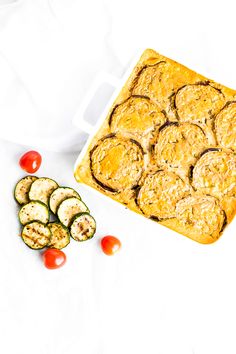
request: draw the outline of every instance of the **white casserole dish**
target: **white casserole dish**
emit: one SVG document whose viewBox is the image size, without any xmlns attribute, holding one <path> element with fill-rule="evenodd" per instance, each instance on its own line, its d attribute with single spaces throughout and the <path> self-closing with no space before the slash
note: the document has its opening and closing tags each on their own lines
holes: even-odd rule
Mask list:
<svg viewBox="0 0 236 354">
<path fill-rule="evenodd" d="M 73 120 L 73 124 L 88 134 L 88 138 L 84 146 L 78 156 L 74 166 L 74 174 L 76 171 L 78 166 L 84 158 L 92 140 L 104 122 L 113 104 L 123 87 L 126 83 L 134 68 L 140 58 L 142 52 L 140 52 L 128 69 L 122 79 L 118 79 L 106 73 L 100 73 L 94 81 L 83 102 L 76 114 Z M 95 96 L 103 89 L 113 91 L 113 93 L 107 102 L 104 109 L 98 113 L 96 111 Z M 92 190 L 98 197 L 108 199 L 121 207 L 127 209 L 125 206 L 88 185 L 81 182 L 88 190 Z M 224 231 L 224 236 L 226 235 L 236 233 L 236 217 L 229 223 Z M 163 226 L 151 220 L 148 221 L 153 223 L 153 227 L 160 227 L 163 232 Z M 172 230 L 170 231 L 180 235 L 178 232 Z M 129 209 L 127 210 L 131 211 L 133 210 Z M 98 120 L 96 120 L 98 116 Z"/>
</svg>

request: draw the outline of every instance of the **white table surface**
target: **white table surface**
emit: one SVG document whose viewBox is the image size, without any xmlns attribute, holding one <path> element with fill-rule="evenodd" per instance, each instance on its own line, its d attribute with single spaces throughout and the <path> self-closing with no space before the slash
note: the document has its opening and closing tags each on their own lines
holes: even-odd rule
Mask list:
<svg viewBox="0 0 236 354">
<path fill-rule="evenodd" d="M 42 166 L 37 174 L 54 178 L 61 184 L 77 188 L 97 221 L 98 228 L 94 239 L 81 244 L 72 241 L 66 249 L 67 263 L 63 268 L 52 271 L 45 269 L 38 253 L 27 248 L 19 237 L 20 228 L 17 219 L 17 207 L 12 194 L 15 183 L 25 174 L 18 166 L 18 159 L 24 151 L 35 146 L 26 147 L 0 140 L 0 221 L 1 252 L 0 257 L 0 353 L 9 354 L 166 354 L 236 354 L 235 330 L 236 326 L 236 239 L 235 224 L 225 232 L 224 236 L 212 246 L 201 245 L 128 211 L 114 202 L 100 197 L 76 183 L 73 177 L 73 166 L 78 153 L 56 153 L 40 150 L 43 157 Z M 235 53 L 235 14 L 233 1 L 216 2 L 200 1 L 193 4 L 187 1 L 171 2 L 147 1 L 136 8 L 138 17 L 130 16 L 131 1 L 106 1 L 112 19 L 110 25 L 110 44 L 117 56 L 110 56 L 110 72 L 115 73 L 117 68 L 124 68 L 135 53 L 137 46 L 150 46 L 145 42 L 148 34 L 157 33 L 156 41 L 152 38 L 155 49 L 178 60 L 223 83 L 236 88 Z M 59 79 L 55 86 L 56 93 L 51 102 L 46 90 L 52 90 L 54 74 L 47 77 L 48 87 L 39 86 L 45 72 L 35 72 L 28 62 L 28 55 L 19 52 L 22 62 L 22 74 L 41 106 L 41 112 L 48 112 L 54 120 L 60 111 L 72 118 L 76 105 L 77 78 L 73 77 L 63 84 Z M 68 11 L 81 2 L 74 0 L 50 0 L 54 14 L 65 26 L 76 26 L 76 11 Z M 106 234 L 113 234 L 121 239 L 123 246 L 121 252 L 113 257 L 107 257 L 100 251 L 99 239 Z M 136 25 L 143 12 L 151 19 L 145 28 Z M 0 27 L 0 50 L 2 42 L 1 35 L 9 17 L 5 14 Z M 88 86 L 92 75 L 90 71 L 88 82 L 83 81 L 83 90 Z M 0 113 L 1 129 L 4 129 L 4 115 Z M 14 119 L 25 119 L 22 110 Z M 44 2 L 35 0 L 39 7 Z M 13 49 L 12 58 L 17 59 Z M 71 4 L 65 11 L 65 4 Z"/>
</svg>

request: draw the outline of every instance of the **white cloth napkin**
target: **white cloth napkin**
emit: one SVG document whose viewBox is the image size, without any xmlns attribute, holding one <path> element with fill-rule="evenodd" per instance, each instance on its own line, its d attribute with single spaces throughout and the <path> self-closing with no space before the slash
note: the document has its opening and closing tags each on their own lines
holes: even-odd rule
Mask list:
<svg viewBox="0 0 236 354">
<path fill-rule="evenodd" d="M 79 104 L 97 73 L 102 70 L 108 71 L 114 61 L 106 43 L 106 34 L 110 25 L 106 15 L 106 10 L 101 2 L 88 0 L 84 2 L 71 0 L 54 2 L 49 0 L 24 0 L 16 2 L 13 6 L 0 6 L 0 115 L 3 126 L 0 133 L 0 137 L 16 142 L 37 146 L 42 145 L 46 148 L 53 150 L 61 150 L 83 139 L 83 135 L 72 124 L 72 119 Z"/>
<path fill-rule="evenodd" d="M 191 5 L 185 0 L 163 2 L 165 1 L 147 0 L 141 4 L 137 1 L 127 0 L 85 0 L 2 0 L 2 4 L 11 3 L 7 6 L 0 6 L 0 118 L 3 126 L 0 130 L 0 137 L 16 142 L 45 148 L 56 151 L 70 149 L 77 143 L 82 144 L 85 138 L 78 128 L 73 126 L 72 121 L 74 114 L 82 101 L 95 76 L 102 70 L 121 76 L 131 59 L 140 51 L 151 46 L 158 51 L 216 80 L 232 87 L 236 87 L 234 32 L 234 11 L 229 11 L 234 2 L 226 0 L 223 5 L 214 1 L 214 11 L 211 2 L 201 0 Z"/>
</svg>

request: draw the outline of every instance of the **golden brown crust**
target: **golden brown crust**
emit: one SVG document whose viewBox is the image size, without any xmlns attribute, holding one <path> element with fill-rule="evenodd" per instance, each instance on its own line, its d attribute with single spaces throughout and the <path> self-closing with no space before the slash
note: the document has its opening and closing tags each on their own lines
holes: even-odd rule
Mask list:
<svg viewBox="0 0 236 354">
<path fill-rule="evenodd" d="M 112 106 L 102 126 L 92 140 L 85 155 L 75 170 L 75 176 L 78 181 L 85 183 L 125 205 L 134 211 L 156 219 L 161 219 L 160 223 L 201 243 L 210 243 L 216 240 L 220 234 L 219 229 L 222 222 L 222 213 L 226 212 L 228 224 L 233 218 L 236 211 L 236 198 L 235 158 L 232 150 L 235 151 L 235 133 L 231 134 L 229 127 L 233 125 L 235 118 L 233 111 L 234 106 L 227 108 L 226 104 L 236 100 L 236 92 L 202 76 L 178 63 L 159 54 L 148 48 L 144 52 Z M 177 213 L 176 205 L 184 206 L 179 199 L 185 198 L 198 198 L 196 203 L 189 199 L 186 208 L 191 212 L 190 204 L 200 213 L 204 205 L 209 212 L 209 218 L 216 227 L 208 230 L 207 213 L 202 220 L 204 227 L 193 226 L 191 230 L 180 212 Z M 204 157 L 203 152 L 209 148 L 218 150 L 207 153 L 208 157 Z M 119 148 L 113 146 L 112 139 L 119 142 Z M 213 162 L 219 160 L 221 170 Z M 204 164 L 213 155 L 212 163 Z M 216 187 L 210 187 L 212 177 Z M 164 187 L 158 187 L 157 181 L 162 182 Z M 105 160 L 100 159 L 105 150 Z M 210 212 L 211 206 L 216 219 Z M 205 174 L 207 183 L 203 182 Z M 180 185 L 183 191 L 181 198 Z M 130 153 L 124 153 L 127 148 Z M 119 149 L 114 153 L 113 148 Z"/>
<path fill-rule="evenodd" d="M 175 217 L 176 215 L 176 203 L 190 193 L 190 186 L 183 181 L 178 175 L 172 172 L 158 171 L 157 173 L 147 176 L 144 181 L 139 191 L 137 198 L 137 203 L 145 216 L 158 220 Z"/>
<path fill-rule="evenodd" d="M 215 121 L 215 128 L 217 140 L 218 144 L 225 148 L 232 149 L 235 153 L 236 151 L 236 102 L 230 102 L 226 104 L 226 105 L 220 113 L 216 116 Z"/>
</svg>

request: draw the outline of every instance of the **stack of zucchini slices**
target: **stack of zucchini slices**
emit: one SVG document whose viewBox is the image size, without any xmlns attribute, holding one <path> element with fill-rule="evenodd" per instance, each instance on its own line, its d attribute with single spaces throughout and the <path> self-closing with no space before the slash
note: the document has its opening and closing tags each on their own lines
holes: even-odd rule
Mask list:
<svg viewBox="0 0 236 354">
<path fill-rule="evenodd" d="M 45 177 L 37 178 L 39 177 L 29 175 L 21 179 L 16 185 L 14 192 L 15 199 L 21 206 L 19 213 L 19 220 L 23 227 L 21 235 L 26 245 L 33 249 L 40 249 L 47 247 L 61 249 L 67 246 L 70 242 L 70 236 L 77 241 L 84 241 L 93 237 L 96 230 L 96 224 L 95 219 L 91 216 L 88 208 L 82 200 L 79 194 L 72 188 L 59 186 L 54 180 Z M 51 215 L 54 221 L 49 220 Z"/>
</svg>

